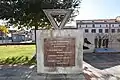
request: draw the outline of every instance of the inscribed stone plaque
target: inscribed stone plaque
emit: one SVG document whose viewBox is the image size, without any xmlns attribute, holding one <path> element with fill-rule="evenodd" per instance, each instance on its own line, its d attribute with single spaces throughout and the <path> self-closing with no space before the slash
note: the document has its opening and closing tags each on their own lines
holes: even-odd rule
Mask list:
<svg viewBox="0 0 120 80">
<path fill-rule="evenodd" d="M 44 41 L 44 66 L 49 67 L 66 67 L 75 66 L 75 38 L 45 38 Z"/>
<path fill-rule="evenodd" d="M 38 75 L 39 73 L 50 74 L 79 74 L 84 72 L 82 72 L 83 70 L 83 65 L 82 67 L 83 59 L 83 33 L 81 29 L 75 30 L 77 29 L 64 29 L 66 30 L 62 29 L 64 30 L 38 30 L 36 31 L 37 35 L 36 39 L 37 39 L 37 70 Z"/>
</svg>

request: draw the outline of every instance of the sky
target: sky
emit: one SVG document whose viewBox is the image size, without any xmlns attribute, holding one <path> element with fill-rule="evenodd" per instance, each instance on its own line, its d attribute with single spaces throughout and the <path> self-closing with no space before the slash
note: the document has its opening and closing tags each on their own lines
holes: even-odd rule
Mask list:
<svg viewBox="0 0 120 80">
<path fill-rule="evenodd" d="M 120 16 L 120 0 L 82 0 L 81 4 L 80 5 L 79 14 L 76 18 L 76 20 L 81 20 L 96 19 L 114 19 L 118 16 Z"/>
<path fill-rule="evenodd" d="M 118 16 L 120 16 L 120 0 L 82 0 L 81 5 L 80 3 L 79 15 L 74 19 L 78 20 L 82 20 L 97 19 L 114 19 Z M 1 20 L 0 22 L 1 24 Z"/>
</svg>

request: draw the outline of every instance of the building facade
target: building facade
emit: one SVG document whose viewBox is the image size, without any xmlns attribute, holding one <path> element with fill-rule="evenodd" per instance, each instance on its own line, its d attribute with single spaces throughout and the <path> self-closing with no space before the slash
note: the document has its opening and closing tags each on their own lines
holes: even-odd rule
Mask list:
<svg viewBox="0 0 120 80">
<path fill-rule="evenodd" d="M 83 44 L 89 47 L 91 51 L 93 51 L 95 47 L 95 38 L 100 36 L 102 39 L 102 42 L 103 40 L 104 39 L 105 39 L 107 35 L 107 39 L 109 39 L 109 40 L 108 44 L 109 48 L 120 49 L 120 17 L 115 18 L 117 19 L 100 19 L 86 20 L 76 20 L 76 27 L 79 29 L 83 29 L 84 35 L 83 34 L 84 38 L 86 38 L 90 41 L 92 45 L 89 45 Z M 104 46 L 99 47 L 102 48 L 104 48 Z M 102 43 L 101 41 L 101 45 L 103 45 L 103 42 Z"/>
<path fill-rule="evenodd" d="M 120 33 L 120 22 L 115 19 L 98 19 L 94 20 L 77 20 L 76 23 L 77 28 L 82 28 L 84 33 L 86 34 L 91 33 L 110 33 L 108 32 L 113 33 Z"/>
</svg>

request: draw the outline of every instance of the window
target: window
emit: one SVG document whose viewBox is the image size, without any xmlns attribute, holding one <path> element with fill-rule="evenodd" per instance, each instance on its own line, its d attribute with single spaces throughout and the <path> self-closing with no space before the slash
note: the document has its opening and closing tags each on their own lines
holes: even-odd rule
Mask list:
<svg viewBox="0 0 120 80">
<path fill-rule="evenodd" d="M 108 33 L 110 31 L 107 29 L 105 29 L 105 33 Z"/>
<path fill-rule="evenodd" d="M 108 27 L 108 25 L 105 26 Z"/>
<path fill-rule="evenodd" d="M 78 26 L 76 27 L 81 28 L 81 25 L 79 24 L 76 25 Z"/>
<path fill-rule="evenodd" d="M 13 37 L 13 39 L 16 39 L 16 37 Z"/>
<path fill-rule="evenodd" d="M 96 33 L 96 29 L 92 29 L 91 32 L 92 33 Z"/>
<path fill-rule="evenodd" d="M 79 28 L 81 28 L 81 25 L 79 25 Z"/>
<path fill-rule="evenodd" d="M 118 34 L 120 31 L 120 29 L 117 29 Z"/>
<path fill-rule="evenodd" d="M 114 33 L 115 33 L 115 29 L 111 29 L 111 32 Z"/>
<path fill-rule="evenodd" d="M 99 29 L 99 33 L 102 33 L 104 31 L 101 29 Z"/>
<path fill-rule="evenodd" d="M 87 29 L 85 29 L 85 33 L 89 33 L 89 30 Z"/>
<path fill-rule="evenodd" d="M 93 26 L 94 27 L 95 27 L 94 23 Z"/>
<path fill-rule="evenodd" d="M 114 24 L 111 26 L 114 27 Z"/>
<path fill-rule="evenodd" d="M 114 27 L 119 27 L 119 24 L 114 24 Z"/>
</svg>

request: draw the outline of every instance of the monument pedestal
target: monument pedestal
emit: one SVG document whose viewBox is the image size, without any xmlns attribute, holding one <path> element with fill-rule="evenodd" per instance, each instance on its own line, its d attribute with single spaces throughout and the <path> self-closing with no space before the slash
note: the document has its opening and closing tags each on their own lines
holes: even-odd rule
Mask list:
<svg viewBox="0 0 120 80">
<path fill-rule="evenodd" d="M 83 73 L 79 74 L 37 74 L 40 76 L 44 76 L 44 79 L 47 80 L 85 80 Z"/>
<path fill-rule="evenodd" d="M 83 78 L 83 65 L 82 67 L 83 59 L 83 35 L 82 30 L 75 30 L 67 29 L 65 30 L 38 30 L 36 31 L 37 35 L 37 73 L 40 74 L 45 74 L 46 78 L 46 80 L 82 80 Z"/>
</svg>

